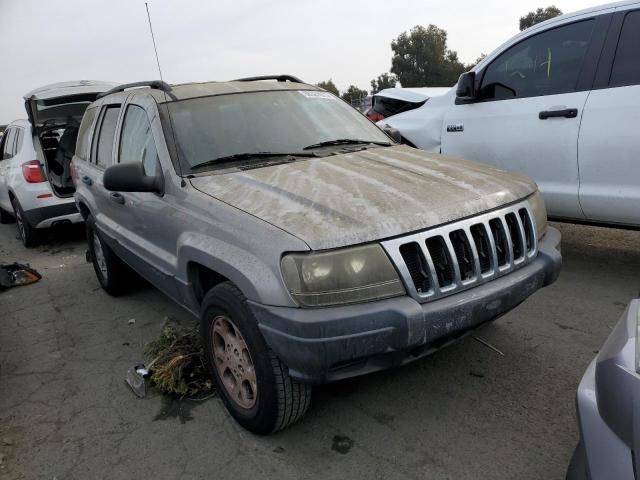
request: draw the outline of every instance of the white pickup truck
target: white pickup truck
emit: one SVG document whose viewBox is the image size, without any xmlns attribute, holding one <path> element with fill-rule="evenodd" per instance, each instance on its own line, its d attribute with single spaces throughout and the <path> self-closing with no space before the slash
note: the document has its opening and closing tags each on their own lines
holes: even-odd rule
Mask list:
<svg viewBox="0 0 640 480">
<path fill-rule="evenodd" d="M 522 32 L 498 48 L 471 71 L 462 75 L 457 85 L 440 96 L 433 96 L 420 108 L 386 118 L 378 125 L 398 129 L 406 143 L 422 149 L 460 156 L 526 174 L 536 180 L 545 197 L 550 217 L 578 222 L 640 227 L 640 28 L 640 1 L 634 0 L 597 7 L 551 19 Z"/>
</svg>

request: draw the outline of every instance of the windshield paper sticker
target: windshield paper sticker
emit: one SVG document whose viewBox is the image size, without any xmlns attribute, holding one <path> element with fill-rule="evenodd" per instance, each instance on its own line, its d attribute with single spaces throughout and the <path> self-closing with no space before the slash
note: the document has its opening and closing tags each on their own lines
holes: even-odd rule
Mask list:
<svg viewBox="0 0 640 480">
<path fill-rule="evenodd" d="M 307 90 L 299 90 L 299 93 L 308 98 L 334 99 L 336 97 L 328 92 L 321 91 Z"/>
</svg>

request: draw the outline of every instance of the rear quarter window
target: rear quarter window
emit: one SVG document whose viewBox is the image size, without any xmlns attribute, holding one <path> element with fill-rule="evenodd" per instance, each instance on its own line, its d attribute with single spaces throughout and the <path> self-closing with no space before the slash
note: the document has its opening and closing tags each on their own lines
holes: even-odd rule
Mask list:
<svg viewBox="0 0 640 480">
<path fill-rule="evenodd" d="M 81 122 L 78 135 L 76 149 L 76 155 L 81 159 L 86 161 L 89 157 L 89 150 L 91 129 L 99 109 L 96 107 L 94 108 L 90 108 L 86 110 Z"/>
<path fill-rule="evenodd" d="M 105 109 L 100 122 L 99 133 L 92 143 L 93 147 L 93 162 L 98 166 L 104 168 L 110 166 L 112 162 L 113 146 L 117 122 L 121 109 L 120 105 L 108 105 Z"/>
</svg>

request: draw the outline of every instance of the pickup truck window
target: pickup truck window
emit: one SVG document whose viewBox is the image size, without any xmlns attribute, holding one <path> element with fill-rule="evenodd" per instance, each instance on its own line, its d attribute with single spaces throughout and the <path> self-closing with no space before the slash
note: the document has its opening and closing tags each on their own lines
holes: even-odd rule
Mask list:
<svg viewBox="0 0 640 480">
<path fill-rule="evenodd" d="M 307 146 L 338 139 L 355 139 L 373 142 L 389 142 L 389 138 L 376 126 L 360 113 L 336 97 L 324 91 L 306 90 L 288 90 L 222 95 L 171 102 L 169 108 L 180 155 L 180 160 L 186 169 L 208 161 L 233 155 L 257 152 L 300 152 Z"/>
<path fill-rule="evenodd" d="M 591 37 L 594 23 L 592 19 L 552 29 L 530 37 L 510 48 L 489 65 L 484 75 L 480 89 L 480 97 L 485 100 L 498 100 L 551 95 L 576 91 L 576 87 Z"/>
<path fill-rule="evenodd" d="M 97 108 L 91 108 L 86 110 L 82 119 L 79 130 L 76 151 L 76 155 L 83 160 L 87 160 L 89 153 L 89 132 L 99 109 Z"/>
<path fill-rule="evenodd" d="M 622 86 L 627 85 L 640 84 L 640 58 L 638 55 L 638 48 L 640 45 L 640 11 L 633 11 L 626 15 L 619 41 L 613 66 L 610 82 L 610 86 Z"/>
<path fill-rule="evenodd" d="M 94 162 L 99 166 L 105 168 L 112 163 L 112 152 L 117 120 L 120 112 L 120 105 L 108 105 L 105 109 L 103 114 L 96 146 L 94 149 Z"/>
<path fill-rule="evenodd" d="M 129 105 L 125 113 L 120 141 L 119 158 L 119 163 L 134 162 L 142 162 L 146 175 L 151 176 L 155 175 L 158 162 L 158 155 L 151 129 L 151 125 L 144 109 L 136 105 Z"/>
</svg>

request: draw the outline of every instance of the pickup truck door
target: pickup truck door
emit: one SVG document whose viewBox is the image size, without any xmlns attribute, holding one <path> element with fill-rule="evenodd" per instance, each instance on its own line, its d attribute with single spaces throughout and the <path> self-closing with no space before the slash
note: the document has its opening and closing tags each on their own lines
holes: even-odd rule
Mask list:
<svg viewBox="0 0 640 480">
<path fill-rule="evenodd" d="M 628 225 L 640 225 L 640 104 L 640 58 L 637 53 L 640 42 L 640 9 L 616 12 L 604 49 L 594 88 L 586 104 L 578 144 L 580 172 L 580 201 L 587 219 L 596 222 L 616 223 Z"/>
<path fill-rule="evenodd" d="M 508 47 L 481 71 L 477 72 L 478 100 L 472 103 L 458 103 L 448 110 L 442 128 L 442 153 L 456 155 L 491 164 L 503 169 L 522 173 L 534 179 L 543 193 L 550 216 L 577 219 L 585 219 L 579 201 L 578 138 L 581 118 L 593 79 L 599 53 L 605 34 L 609 16 L 605 15 L 558 26 L 537 32 Z"/>
</svg>

